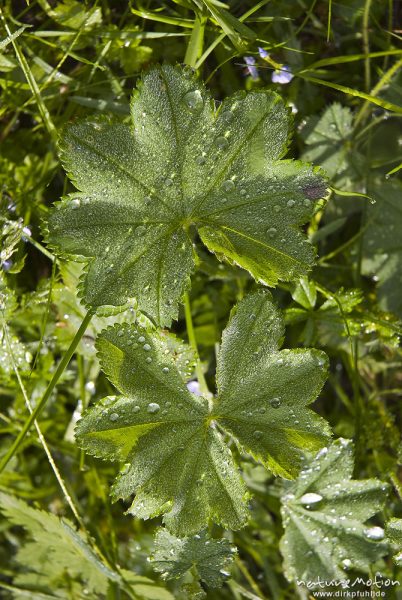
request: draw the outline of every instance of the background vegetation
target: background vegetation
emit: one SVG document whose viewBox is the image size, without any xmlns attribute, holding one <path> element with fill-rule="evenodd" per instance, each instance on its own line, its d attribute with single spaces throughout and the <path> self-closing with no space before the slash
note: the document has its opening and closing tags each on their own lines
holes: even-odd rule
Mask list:
<svg viewBox="0 0 402 600">
<path fill-rule="evenodd" d="M 305 229 L 317 249 L 319 258 L 310 278 L 296 284 L 280 284 L 272 292 L 286 319 L 286 347 L 312 346 L 325 350 L 330 359 L 330 376 L 314 409 L 328 420 L 336 436 L 355 440 L 355 479 L 377 478 L 392 485 L 385 508 L 374 524 L 381 527 L 391 517 L 401 517 L 401 353 L 399 345 L 402 314 L 402 186 L 399 177 L 402 160 L 402 4 L 396 0 L 293 0 L 231 1 L 226 5 L 210 0 L 145 1 L 141 2 L 16 1 L 5 0 L 0 7 L 0 237 L 0 398 L 1 456 L 5 456 L 42 396 L 86 313 L 75 295 L 81 266 L 56 260 L 43 241 L 41 225 L 51 204 L 73 188 L 59 162 L 56 139 L 64 124 L 81 116 L 107 114 L 127 121 L 131 94 L 142 71 L 156 62 L 184 63 L 194 68 L 206 82 L 217 103 L 234 91 L 266 88 L 278 91 L 292 108 L 296 131 L 288 154 L 325 167 L 332 190 L 328 201 Z M 25 436 L 0 474 L 1 506 L 8 518 L 1 520 L 0 583 L 4 597 L 28 598 L 138 598 L 192 597 L 288 599 L 309 596 L 286 578 L 278 543 L 283 533 L 279 499 L 286 486 L 244 454 L 240 467 L 253 494 L 250 524 L 243 530 L 224 534 L 239 550 L 230 562 L 231 575 L 220 589 L 200 582 L 194 569 L 165 583 L 147 558 L 154 552 L 154 535 L 159 520 L 143 521 L 124 515 L 122 503 L 112 504 L 108 492 L 119 466 L 88 457 L 75 446 L 73 428 L 83 409 L 113 389 L 100 370 L 94 349 L 95 334 L 108 323 L 123 317 L 94 317 L 41 414 L 38 425 Z M 257 284 L 244 270 L 220 262 L 199 243 L 199 264 L 193 277 L 190 300 L 196 341 L 209 388 L 214 389 L 215 355 L 232 306 Z M 50 513 L 70 519 L 61 537 L 58 520 L 43 514 L 42 521 L 23 504 L 9 505 L 10 494 Z M 391 551 L 370 569 L 402 581 Z M 184 311 L 173 328 L 180 339 L 189 340 Z M 76 555 L 77 566 L 71 575 L 72 557 L 85 542 L 94 554 Z M 127 571 L 124 586 L 115 574 L 121 567 Z M 22 525 L 37 542 L 28 542 Z M 388 598 L 401 597 L 395 586 Z M 223 533 L 217 527 L 211 534 L 219 538 Z"/>
</svg>

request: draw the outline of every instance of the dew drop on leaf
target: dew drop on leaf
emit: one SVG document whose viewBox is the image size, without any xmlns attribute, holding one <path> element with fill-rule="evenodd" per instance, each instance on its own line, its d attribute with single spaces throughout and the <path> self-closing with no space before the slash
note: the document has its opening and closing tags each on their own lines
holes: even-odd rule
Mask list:
<svg viewBox="0 0 402 600">
<path fill-rule="evenodd" d="M 151 346 L 147 343 L 145 344 L 144 344 L 143 348 L 145 351 L 149 351 L 151 350 Z"/>
<path fill-rule="evenodd" d="M 195 90 L 186 93 L 183 98 L 184 103 L 190 112 L 198 113 L 202 110 L 204 103 L 200 90 Z"/>
<path fill-rule="evenodd" d="M 226 149 L 229 145 L 228 139 L 223 136 L 219 136 L 216 140 L 216 146 L 221 149 Z"/>
<path fill-rule="evenodd" d="M 221 118 L 227 123 L 228 123 L 232 122 L 234 117 L 233 113 L 229 110 L 222 112 Z"/>
<path fill-rule="evenodd" d="M 151 413 L 152 414 L 157 413 L 160 409 L 160 408 L 159 404 L 155 403 L 149 403 L 147 408 L 147 412 Z"/>
<path fill-rule="evenodd" d="M 308 506 L 317 504 L 322 501 L 323 497 L 319 494 L 315 493 L 307 493 L 300 497 L 300 503 Z"/>
<path fill-rule="evenodd" d="M 373 540 L 380 540 L 384 538 L 384 531 L 381 527 L 375 526 L 370 528 L 369 528 L 364 531 L 364 534 L 368 539 Z"/>
<path fill-rule="evenodd" d="M 280 398 L 274 398 L 270 400 L 270 405 L 274 408 L 279 408 L 281 404 L 281 402 Z"/>
<path fill-rule="evenodd" d="M 120 416 L 116 413 L 114 412 L 109 415 L 109 419 L 113 422 L 117 421 L 119 417 Z"/>
<path fill-rule="evenodd" d="M 235 183 L 232 181 L 234 180 L 227 180 L 223 182 L 222 186 L 224 190 L 224 191 L 229 192 L 234 190 L 235 188 Z"/>
</svg>

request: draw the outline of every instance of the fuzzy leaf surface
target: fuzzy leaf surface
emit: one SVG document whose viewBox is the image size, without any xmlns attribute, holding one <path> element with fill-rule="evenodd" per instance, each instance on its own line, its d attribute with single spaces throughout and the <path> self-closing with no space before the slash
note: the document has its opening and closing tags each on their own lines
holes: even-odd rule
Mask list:
<svg viewBox="0 0 402 600">
<path fill-rule="evenodd" d="M 168 579 L 180 577 L 193 567 L 195 567 L 201 580 L 211 587 L 220 587 L 229 575 L 227 570 L 234 557 L 235 549 L 228 540 L 223 538 L 219 540 L 211 538 L 204 531 L 191 537 L 179 538 L 174 537 L 165 529 L 159 529 L 155 539 L 155 551 L 151 559 L 152 566 L 157 571 L 162 573 L 162 577 Z"/>
<path fill-rule="evenodd" d="M 87 274 L 81 287 L 84 303 L 93 306 L 124 304 L 128 298 L 136 297 L 140 309 L 161 325 L 169 325 L 177 316 L 179 303 L 194 267 L 193 230 L 195 225 L 203 242 L 214 253 L 247 269 L 256 280 L 273 286 L 279 279 L 293 280 L 307 273 L 314 261 L 314 250 L 298 228 L 314 215 L 316 200 L 326 195 L 326 185 L 320 172 L 304 163 L 281 159 L 287 151 L 290 127 L 288 111 L 278 94 L 266 91 L 240 92 L 229 98 L 216 110 L 207 89 L 187 70 L 165 65 L 153 68 L 144 75 L 132 100 L 133 127 L 104 120 L 73 123 L 66 128 L 61 141 L 61 159 L 78 191 L 66 198 L 51 211 L 48 223 L 48 242 L 61 253 L 88 258 Z"/>
<path fill-rule="evenodd" d="M 218 396 L 210 408 L 207 399 L 190 393 L 161 337 L 127 326 L 116 326 L 105 331 L 98 338 L 97 346 L 102 369 L 123 395 L 105 399 L 87 412 L 77 426 L 77 442 L 90 454 L 107 459 L 123 461 L 127 464 L 111 490 L 114 500 L 136 494 L 129 512 L 144 519 L 164 513 L 166 526 L 176 535 L 187 535 L 201 530 L 210 519 L 228 528 L 237 529 L 245 524 L 248 512 L 245 503 L 247 494 L 233 457 L 222 432 L 230 433 L 240 446 L 277 474 L 291 478 L 297 474 L 303 449 L 315 450 L 328 440 L 329 429 L 325 421 L 305 406 L 316 398 L 326 378 L 326 358 L 324 353 L 313 350 L 278 350 L 284 332 L 282 316 L 273 304 L 269 292 L 261 290 L 239 302 L 224 333 L 218 360 Z"/>
<path fill-rule="evenodd" d="M 386 530 L 386 534 L 388 539 L 392 542 L 398 547 L 398 551 L 393 557 L 394 561 L 398 566 L 402 566 L 402 519 L 393 518 L 387 523 Z"/>
<path fill-rule="evenodd" d="M 353 465 L 353 445 L 349 440 L 338 439 L 328 448 L 322 448 L 316 456 L 301 472 L 298 478 L 287 491 L 282 500 L 282 513 L 285 532 L 280 545 L 284 558 L 285 572 L 289 580 L 315 581 L 318 577 L 325 581 L 348 579 L 345 569 L 354 569 L 366 572 L 373 563 L 387 552 L 388 546 L 383 542 L 384 534 L 382 528 L 363 524 L 380 510 L 385 502 L 388 486 L 376 478 L 359 481 L 352 479 Z"/>
</svg>

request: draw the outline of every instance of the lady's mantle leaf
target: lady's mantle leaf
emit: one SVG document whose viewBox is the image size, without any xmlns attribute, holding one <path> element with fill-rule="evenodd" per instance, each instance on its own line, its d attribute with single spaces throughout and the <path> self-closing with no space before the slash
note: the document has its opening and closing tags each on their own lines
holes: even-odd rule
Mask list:
<svg viewBox="0 0 402 600">
<path fill-rule="evenodd" d="M 378 526 L 363 525 L 365 521 L 379 511 L 384 503 L 388 485 L 376 479 L 369 479 L 361 481 L 352 480 L 353 462 L 353 444 L 347 440 L 339 439 L 328 448 L 323 448 L 309 465 L 304 468 L 297 479 L 283 498 L 282 512 L 284 521 L 285 533 L 281 541 L 281 550 L 285 560 L 285 570 L 289 580 L 316 581 L 318 577 L 325 581 L 348 579 L 345 570 L 352 568 L 366 572 L 376 560 L 387 552 L 387 544 L 381 541 L 384 537 L 384 530 Z"/>
<path fill-rule="evenodd" d="M 236 550 L 226 538 L 218 540 L 208 537 L 205 532 L 181 539 L 173 536 L 165 529 L 159 529 L 155 539 L 155 553 L 151 558 L 151 562 L 154 569 L 162 574 L 164 579 L 178 578 L 195 566 L 201 580 L 211 587 L 220 587 L 230 574 L 227 570 L 235 555 Z"/>
<path fill-rule="evenodd" d="M 278 279 L 291 280 L 305 274 L 313 264 L 314 252 L 297 227 L 308 221 L 314 213 L 316 200 L 325 196 L 326 187 L 321 174 L 304 163 L 278 160 L 286 153 L 289 134 L 289 113 L 278 95 L 267 91 L 238 93 L 224 101 L 217 112 L 204 86 L 186 70 L 165 65 L 150 70 L 144 77 L 133 97 L 132 106 L 133 130 L 124 124 L 112 124 L 106 121 L 76 123 L 67 127 L 61 142 L 61 158 L 79 192 L 64 199 L 50 214 L 48 239 L 50 244 L 63 253 L 91 258 L 82 291 L 84 302 L 93 306 L 124 304 L 129 297 L 136 296 L 140 309 L 162 325 L 168 325 L 177 315 L 180 298 L 188 284 L 194 262 L 191 226 L 196 226 L 202 239 L 209 249 L 246 269 L 258 280 L 272 286 Z"/>
<path fill-rule="evenodd" d="M 373 205 L 368 205 L 366 211 L 366 220 L 364 232 L 364 243 L 363 268 L 364 274 L 375 277 L 378 282 L 378 295 L 380 307 L 385 310 L 393 312 L 402 318 L 402 297 L 401 292 L 402 270 L 402 250 L 400 234 L 402 225 L 402 184 L 396 180 L 376 185 L 373 191 L 373 196 L 377 202 Z"/>
<path fill-rule="evenodd" d="M 402 566 L 402 519 L 393 518 L 386 524 L 386 534 L 388 539 L 392 542 L 396 544 L 398 548 L 398 552 L 393 557 L 394 561 L 398 566 Z"/>
<path fill-rule="evenodd" d="M 283 322 L 279 312 L 272 304 L 270 294 L 261 290 L 239 303 L 224 334 L 218 361 L 218 397 L 211 408 L 206 399 L 189 392 L 160 336 L 153 337 L 145 331 L 127 326 L 116 326 L 105 331 L 98 337 L 97 346 L 102 367 L 110 379 L 123 395 L 106 399 L 87 412 L 77 426 L 77 442 L 92 455 L 109 459 L 125 461 L 126 466 L 111 491 L 114 498 L 126 498 L 135 492 L 135 498 L 129 512 L 145 519 L 163 513 L 167 527 L 178 536 L 200 531 L 210 519 L 234 530 L 244 525 L 247 517 L 245 488 L 221 430 L 231 433 L 242 447 L 276 473 L 286 477 L 297 475 L 302 449 L 319 449 L 327 439 L 329 432 L 326 422 L 305 407 L 315 399 L 325 379 L 326 356 L 315 350 L 278 351 L 279 341 L 283 334 Z"/>
</svg>

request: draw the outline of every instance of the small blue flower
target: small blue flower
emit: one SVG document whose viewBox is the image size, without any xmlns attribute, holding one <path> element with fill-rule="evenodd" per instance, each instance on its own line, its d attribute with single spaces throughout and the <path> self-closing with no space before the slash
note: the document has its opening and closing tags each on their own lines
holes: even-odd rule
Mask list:
<svg viewBox="0 0 402 600">
<path fill-rule="evenodd" d="M 258 69 L 254 66 L 256 61 L 254 57 L 250 56 L 245 56 L 244 59 L 247 66 L 247 71 L 254 81 L 255 80 L 259 78 L 258 71 Z"/>
<path fill-rule="evenodd" d="M 198 381 L 197 380 L 193 380 L 189 382 L 188 381 L 187 386 L 188 390 L 192 393 L 198 396 L 201 396 L 202 394 L 200 390 L 200 386 Z"/>
<path fill-rule="evenodd" d="M 267 51 L 261 47 L 258 47 L 258 49 L 260 57 L 264 59 L 269 57 L 269 55 L 268 51 Z"/>
<path fill-rule="evenodd" d="M 6 272 L 10 270 L 12 268 L 13 264 L 13 262 L 12 261 L 8 259 L 9 260 L 4 260 L 1 264 L 1 268 Z"/>
<path fill-rule="evenodd" d="M 283 65 L 282 68 L 274 71 L 271 76 L 272 83 L 286 84 L 293 80 L 294 75 L 292 73 L 291 68 L 287 65 Z"/>
</svg>

